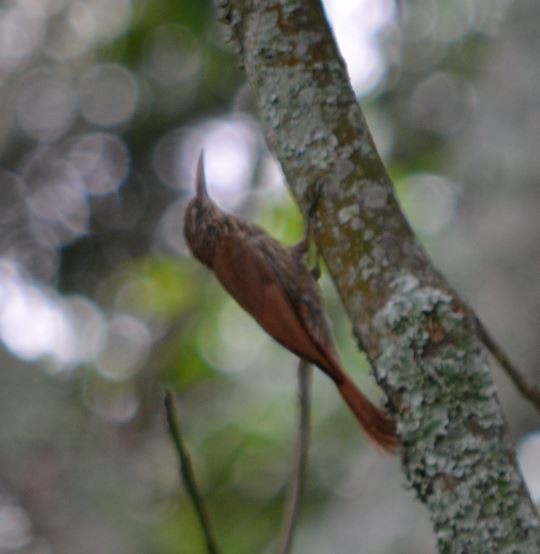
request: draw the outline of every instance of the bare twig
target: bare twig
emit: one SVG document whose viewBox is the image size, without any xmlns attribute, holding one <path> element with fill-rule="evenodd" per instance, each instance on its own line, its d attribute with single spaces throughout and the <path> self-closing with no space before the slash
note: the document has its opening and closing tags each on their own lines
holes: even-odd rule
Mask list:
<svg viewBox="0 0 540 554">
<path fill-rule="evenodd" d="M 218 554 L 219 551 L 213 533 L 207 510 L 201 495 L 199 491 L 189 453 L 182 437 L 178 421 L 176 406 L 173 393 L 169 388 L 165 392 L 164 402 L 167 418 L 168 429 L 178 456 L 180 472 L 183 481 L 190 497 L 192 501 L 204 535 L 208 554 Z"/>
<path fill-rule="evenodd" d="M 489 351 L 505 371 L 521 393 L 526 398 L 540 411 L 540 389 L 531 384 L 523 373 L 512 362 L 508 357 L 501 349 L 493 337 L 488 331 L 481 321 L 477 319 L 478 332 L 481 340 Z"/>
<path fill-rule="evenodd" d="M 293 467 L 280 535 L 276 549 L 276 554 L 289 554 L 292 550 L 294 535 L 300 511 L 305 484 L 307 468 L 307 461 L 309 441 L 310 399 L 310 389 L 312 374 L 312 368 L 306 361 L 300 360 L 298 368 L 299 394 L 299 405 L 298 428 L 294 452 Z"/>
</svg>

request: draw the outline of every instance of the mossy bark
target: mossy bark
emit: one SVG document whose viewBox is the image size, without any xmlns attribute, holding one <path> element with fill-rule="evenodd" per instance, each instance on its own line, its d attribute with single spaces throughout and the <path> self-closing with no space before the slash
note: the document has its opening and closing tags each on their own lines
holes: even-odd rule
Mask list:
<svg viewBox="0 0 540 554">
<path fill-rule="evenodd" d="M 403 441 L 402 458 L 405 475 L 429 510 L 441 553 L 540 552 L 540 522 L 516 466 L 512 450 L 506 440 L 505 424 L 484 351 L 477 336 L 476 319 L 433 266 L 401 212 L 395 193 L 350 85 L 346 70 L 318 0 L 233 0 L 220 2 L 221 17 L 228 26 L 257 99 L 261 124 L 268 143 L 280 161 L 295 199 L 306 214 L 314 201 L 313 229 L 316 242 L 333 278 L 353 324 L 355 335 L 371 361 L 376 378 L 389 397 L 389 404 L 399 417 L 399 431 Z"/>
</svg>

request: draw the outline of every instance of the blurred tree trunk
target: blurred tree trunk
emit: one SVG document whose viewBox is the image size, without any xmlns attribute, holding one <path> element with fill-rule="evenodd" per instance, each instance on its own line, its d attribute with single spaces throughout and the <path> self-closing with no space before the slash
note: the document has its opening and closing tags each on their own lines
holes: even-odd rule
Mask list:
<svg viewBox="0 0 540 554">
<path fill-rule="evenodd" d="M 338 289 L 353 324 L 355 334 L 369 358 L 378 381 L 399 417 L 399 429 L 403 442 L 402 459 L 405 476 L 431 514 L 440 552 L 540 552 L 540 521 L 516 466 L 506 435 L 505 424 L 473 314 L 433 266 L 401 212 L 391 182 L 380 159 L 348 80 L 346 71 L 318 0 L 232 0 L 221 2 L 222 16 L 235 40 L 250 83 L 256 95 L 261 123 L 267 140 L 282 165 L 295 198 L 305 213 L 315 201 L 314 237 Z"/>
</svg>

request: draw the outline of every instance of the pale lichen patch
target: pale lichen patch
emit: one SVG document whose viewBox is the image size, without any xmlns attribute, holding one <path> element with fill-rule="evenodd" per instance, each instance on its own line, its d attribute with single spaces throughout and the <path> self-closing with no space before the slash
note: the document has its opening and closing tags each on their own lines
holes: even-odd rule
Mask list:
<svg viewBox="0 0 540 554">
<path fill-rule="evenodd" d="M 387 203 L 388 196 L 388 192 L 387 187 L 380 184 L 372 183 L 362 189 L 362 197 L 365 207 L 369 210 L 379 210 L 385 207 Z"/>
<path fill-rule="evenodd" d="M 359 231 L 365 227 L 365 225 L 363 221 L 360 217 L 354 217 L 350 222 L 349 224 L 351 229 L 355 231 Z"/>
<path fill-rule="evenodd" d="M 337 214 L 339 223 L 343 225 L 347 223 L 354 218 L 360 214 L 360 207 L 356 204 L 352 204 L 347 206 L 340 209 Z"/>
</svg>

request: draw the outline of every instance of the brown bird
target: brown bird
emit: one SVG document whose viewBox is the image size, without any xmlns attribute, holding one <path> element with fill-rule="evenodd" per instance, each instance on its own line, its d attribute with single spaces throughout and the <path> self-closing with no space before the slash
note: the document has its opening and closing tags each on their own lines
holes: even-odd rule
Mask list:
<svg viewBox="0 0 540 554">
<path fill-rule="evenodd" d="M 202 152 L 198 161 L 196 180 L 196 194 L 185 210 L 184 229 L 185 239 L 194 257 L 210 268 L 227 291 L 275 340 L 301 358 L 317 366 L 332 379 L 344 399 L 371 440 L 383 451 L 393 451 L 398 445 L 394 420 L 381 409 L 371 403 L 357 387 L 343 369 L 335 347 L 316 280 L 305 263 L 309 242 L 307 238 L 294 247 L 287 247 L 272 238 L 258 226 L 221 210 L 207 194 Z"/>
</svg>

